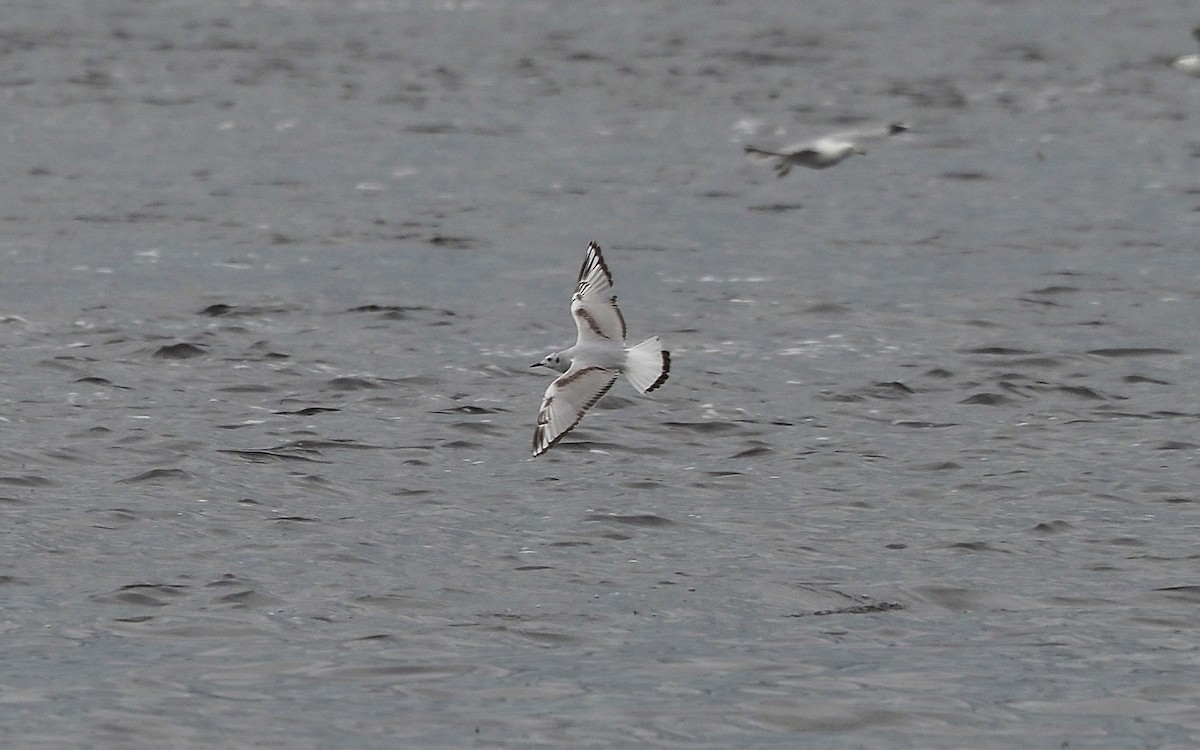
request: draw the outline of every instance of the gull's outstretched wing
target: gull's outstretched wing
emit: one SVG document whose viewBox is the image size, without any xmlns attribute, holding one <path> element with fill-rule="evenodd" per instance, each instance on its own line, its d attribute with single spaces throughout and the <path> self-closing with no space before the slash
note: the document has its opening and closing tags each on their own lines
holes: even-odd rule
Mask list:
<svg viewBox="0 0 1200 750">
<path fill-rule="evenodd" d="M 749 145 L 743 145 L 743 152 L 753 159 L 761 161 L 778 157 L 784 157 L 788 155 L 787 153 L 773 151 L 762 149 Z"/>
<path fill-rule="evenodd" d="M 900 122 L 895 122 L 885 126 L 830 134 L 824 137 L 834 141 L 843 141 L 854 143 L 860 141 L 884 138 L 908 131 L 910 125 Z"/>
<path fill-rule="evenodd" d="M 576 294 L 586 297 L 603 292 L 612 287 L 612 277 L 603 258 L 601 250 L 597 243 L 590 242 L 588 249 L 578 277 Z"/>
<path fill-rule="evenodd" d="M 612 286 L 612 278 L 597 243 L 591 242 L 580 271 L 577 288 L 572 300 L 571 311 L 578 330 L 577 344 L 601 339 L 623 344 L 626 334 L 625 321 L 616 303 L 616 297 L 608 293 Z"/>
<path fill-rule="evenodd" d="M 584 415 L 614 384 L 619 374 L 617 370 L 610 370 L 595 366 L 573 367 L 558 378 L 547 388 L 539 413 L 532 443 L 534 457 L 540 455 L 554 445 L 568 432 L 577 425 Z"/>
</svg>

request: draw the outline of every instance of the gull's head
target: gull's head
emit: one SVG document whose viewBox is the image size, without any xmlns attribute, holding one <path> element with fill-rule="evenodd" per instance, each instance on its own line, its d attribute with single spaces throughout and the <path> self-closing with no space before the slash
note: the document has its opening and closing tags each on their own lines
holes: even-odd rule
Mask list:
<svg viewBox="0 0 1200 750">
<path fill-rule="evenodd" d="M 531 365 L 531 368 L 541 367 L 545 367 L 564 374 L 570 368 L 570 360 L 564 356 L 562 352 L 556 352 L 548 355 L 540 361 Z"/>
</svg>

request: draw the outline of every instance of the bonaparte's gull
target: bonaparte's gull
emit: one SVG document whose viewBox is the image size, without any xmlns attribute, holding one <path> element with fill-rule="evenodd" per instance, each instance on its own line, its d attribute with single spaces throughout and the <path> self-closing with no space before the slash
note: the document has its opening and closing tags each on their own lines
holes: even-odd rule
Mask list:
<svg viewBox="0 0 1200 750">
<path fill-rule="evenodd" d="M 580 422 L 583 416 L 612 386 L 621 372 L 640 393 L 653 392 L 669 378 L 670 356 L 656 335 L 632 347 L 625 347 L 626 325 L 615 296 L 608 294 L 612 286 L 612 276 L 595 241 L 589 245 L 578 279 L 571 305 L 571 313 L 577 327 L 577 340 L 574 346 L 547 356 L 531 367 L 545 366 L 562 374 L 546 389 L 539 413 L 532 443 L 534 457 L 544 453 Z"/>
<path fill-rule="evenodd" d="M 1176 69 L 1194 76 L 1200 77 L 1200 54 L 1193 54 L 1174 59 L 1169 64 Z M 1200 26 L 1197 26 L 1192 32 L 1199 43 L 1200 41 Z"/>
<path fill-rule="evenodd" d="M 855 154 L 865 154 L 866 150 L 858 146 L 859 141 L 882 138 L 904 132 L 909 129 L 908 125 L 901 123 L 894 123 L 886 127 L 869 130 L 844 132 L 827 135 L 809 142 L 794 145 L 780 151 L 770 151 L 747 145 L 743 150 L 753 158 L 761 160 L 775 160 L 774 167 L 778 177 L 782 178 L 788 174 L 793 166 L 802 166 L 813 169 L 824 169 L 832 166 Z"/>
</svg>

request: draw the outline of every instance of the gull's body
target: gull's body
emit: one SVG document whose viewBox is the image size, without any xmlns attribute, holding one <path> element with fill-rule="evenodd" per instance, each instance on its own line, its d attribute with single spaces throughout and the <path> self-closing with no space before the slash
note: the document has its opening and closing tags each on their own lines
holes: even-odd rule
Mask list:
<svg viewBox="0 0 1200 750">
<path fill-rule="evenodd" d="M 1173 68 L 1196 77 L 1200 77 L 1200 54 L 1193 54 L 1174 59 L 1169 63 Z M 1199 43 L 1200 41 L 1200 26 L 1197 26 L 1192 32 Z"/>
<path fill-rule="evenodd" d="M 652 392 L 668 379 L 671 354 L 662 348 L 658 337 L 652 337 L 632 347 L 625 347 L 626 325 L 615 296 L 609 294 L 613 281 L 598 246 L 594 241 L 589 247 L 579 275 L 570 310 L 577 327 L 577 340 L 574 346 L 547 356 L 532 367 L 545 366 L 562 374 L 546 389 L 533 438 L 533 456 L 540 455 L 557 443 L 612 386 L 622 373 L 640 393 Z"/>
<path fill-rule="evenodd" d="M 852 155 L 867 153 L 858 145 L 861 141 L 888 137 L 908 130 L 908 126 L 901 123 L 894 123 L 886 127 L 876 129 L 832 134 L 807 142 L 794 145 L 780 151 L 766 150 L 747 145 L 743 150 L 753 158 L 765 160 L 775 160 L 773 167 L 780 178 L 786 176 L 793 166 L 801 166 L 813 169 L 824 169 L 837 164 Z"/>
</svg>

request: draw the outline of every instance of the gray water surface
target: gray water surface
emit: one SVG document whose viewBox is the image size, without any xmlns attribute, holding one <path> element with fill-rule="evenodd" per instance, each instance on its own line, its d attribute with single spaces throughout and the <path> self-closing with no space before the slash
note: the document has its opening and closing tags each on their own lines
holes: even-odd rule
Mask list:
<svg viewBox="0 0 1200 750">
<path fill-rule="evenodd" d="M 1166 68 L 1167 58 L 1192 51 L 1196 8 L 1185 2 L 500 2 L 253 0 L 35 3 L 9 2 L 0 36 L 0 165 L 0 507 L 6 532 L 0 560 L 0 744 L 11 748 L 784 747 L 857 748 L 1191 748 L 1200 743 L 1200 516 L 1197 512 L 1200 327 L 1200 81 Z M 649 398 L 620 383 L 556 449 L 529 461 L 533 421 L 548 378 L 528 365 L 574 338 L 568 299 L 588 240 L 604 246 L 634 341 L 658 333 L 674 353 L 671 380 Z M 797 170 L 784 180 L 742 158 L 741 149 L 897 120 L 914 129 L 828 171 Z"/>
</svg>

